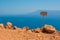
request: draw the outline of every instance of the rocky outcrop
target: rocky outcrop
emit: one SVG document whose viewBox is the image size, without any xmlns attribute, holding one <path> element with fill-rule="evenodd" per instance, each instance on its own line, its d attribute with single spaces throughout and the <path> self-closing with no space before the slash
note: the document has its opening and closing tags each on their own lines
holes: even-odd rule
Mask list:
<svg viewBox="0 0 60 40">
<path fill-rule="evenodd" d="M 15 29 L 16 31 L 17 27 L 15 25 L 13 29 Z"/>
<path fill-rule="evenodd" d="M 12 28 L 12 23 L 8 22 L 6 26 L 6 28 L 4 26 L 3 24 L 0 24 L 0 40 L 60 40 L 60 32 L 56 30 L 53 26 L 49 25 L 45 25 L 43 28 L 39 28 L 31 30 L 28 30 L 30 29 L 26 26 L 23 28 L 19 28 L 15 26 Z M 4 29 L 1 28 L 5 28 L 6 29 Z"/>
<path fill-rule="evenodd" d="M 24 26 L 22 30 L 24 31 L 28 31 L 29 30 L 28 26 L 25 26 L 25 28 Z"/>
<path fill-rule="evenodd" d="M 0 24 L 0 28 L 2 28 L 3 30 L 4 26 L 3 24 L 2 24 Z"/>
<path fill-rule="evenodd" d="M 41 32 L 41 29 L 39 28 L 35 29 L 34 29 L 31 31 L 37 33 Z"/>
<path fill-rule="evenodd" d="M 12 29 L 12 23 L 11 22 L 7 22 L 6 27 L 8 29 Z"/>
<path fill-rule="evenodd" d="M 54 33 L 56 31 L 54 27 L 50 25 L 46 25 L 42 28 L 42 32 L 49 33 Z"/>
</svg>

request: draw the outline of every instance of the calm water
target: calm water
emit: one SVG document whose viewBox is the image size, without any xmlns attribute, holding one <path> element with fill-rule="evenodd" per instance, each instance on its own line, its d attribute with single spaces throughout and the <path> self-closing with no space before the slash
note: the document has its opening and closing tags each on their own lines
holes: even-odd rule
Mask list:
<svg viewBox="0 0 60 40">
<path fill-rule="evenodd" d="M 17 16 L 19 17 L 15 16 L 11 17 L 13 16 L 7 16 L 5 17 L 0 17 L 0 23 L 4 23 L 2 24 L 6 25 L 6 22 L 12 22 L 13 26 L 17 26 L 17 27 L 21 28 L 25 26 L 29 26 L 30 29 L 41 27 L 40 28 L 42 27 L 42 18 L 38 17 L 23 17 Z M 45 18 L 45 24 L 49 24 L 54 26 L 54 28 L 55 26 L 57 30 L 60 30 L 60 19 L 50 18 Z"/>
</svg>

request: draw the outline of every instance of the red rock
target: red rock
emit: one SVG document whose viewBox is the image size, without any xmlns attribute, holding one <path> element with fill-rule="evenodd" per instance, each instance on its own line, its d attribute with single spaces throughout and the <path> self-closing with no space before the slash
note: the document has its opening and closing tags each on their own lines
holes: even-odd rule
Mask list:
<svg viewBox="0 0 60 40">
<path fill-rule="evenodd" d="M 4 25 L 2 24 L 0 24 L 0 28 L 4 28 Z"/>
<path fill-rule="evenodd" d="M 37 33 L 41 32 L 41 29 L 39 28 L 35 29 L 34 28 L 33 32 Z"/>
<path fill-rule="evenodd" d="M 17 27 L 15 25 L 13 29 L 17 29 Z"/>
<path fill-rule="evenodd" d="M 27 26 L 23 28 L 23 31 L 28 31 L 29 29 Z"/>
<path fill-rule="evenodd" d="M 53 26 L 49 25 L 45 25 L 42 29 L 44 30 L 41 31 L 49 33 L 54 33 L 55 32 L 55 28 Z"/>
<path fill-rule="evenodd" d="M 12 23 L 8 22 L 7 23 L 6 28 L 11 29 L 12 27 Z"/>
<path fill-rule="evenodd" d="M 14 26 L 14 29 L 16 29 L 16 30 L 9 30 L 9 29 L 0 29 L 0 40 L 60 40 L 60 32 L 59 31 L 55 31 L 55 28 L 52 26 L 52 28 L 50 28 L 51 26 L 49 25 L 45 25 L 41 30 L 40 28 L 34 29 L 33 33 L 31 30 L 30 31 L 28 27 L 24 27 L 23 29 L 21 29 L 15 26 Z M 55 33 L 52 34 L 43 33 L 43 32 L 41 32 L 42 30 L 44 31 L 45 30 L 46 32 L 51 33 L 51 31 L 53 31 L 54 29 Z M 3 27 L 2 25 L 0 27 L 2 26 Z M 8 28 L 9 28 L 9 27 Z M 41 33 L 40 32 L 41 32 Z"/>
<path fill-rule="evenodd" d="M 17 30 L 21 30 L 23 29 L 16 27 L 18 26 L 14 26 L 13 30 L 14 29 Z"/>
</svg>

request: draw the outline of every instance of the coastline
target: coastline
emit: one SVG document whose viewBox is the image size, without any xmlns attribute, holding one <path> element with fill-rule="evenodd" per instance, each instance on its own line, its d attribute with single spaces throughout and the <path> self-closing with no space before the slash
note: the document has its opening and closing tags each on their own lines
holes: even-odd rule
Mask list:
<svg viewBox="0 0 60 40">
<path fill-rule="evenodd" d="M 12 27 L 12 23 L 8 22 L 7 23 L 6 27 L 5 28 L 3 24 L 0 24 L 0 40 L 60 40 L 60 32 L 56 30 L 53 26 L 49 25 L 46 25 L 42 28 L 37 28 L 32 30 L 31 29 L 30 31 L 28 27 L 21 28 L 15 27 L 17 26 Z"/>
</svg>

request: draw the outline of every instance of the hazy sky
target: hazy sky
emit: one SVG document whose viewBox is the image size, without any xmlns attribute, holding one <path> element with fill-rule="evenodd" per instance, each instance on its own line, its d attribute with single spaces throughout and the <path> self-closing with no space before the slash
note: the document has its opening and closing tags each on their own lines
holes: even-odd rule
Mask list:
<svg viewBox="0 0 60 40">
<path fill-rule="evenodd" d="M 18 13 L 16 14 L 23 13 L 27 13 L 32 12 L 38 10 L 60 10 L 60 0 L 0 0 L 0 13 L 5 13 L 5 14 L 9 13 L 11 14 Z"/>
</svg>

